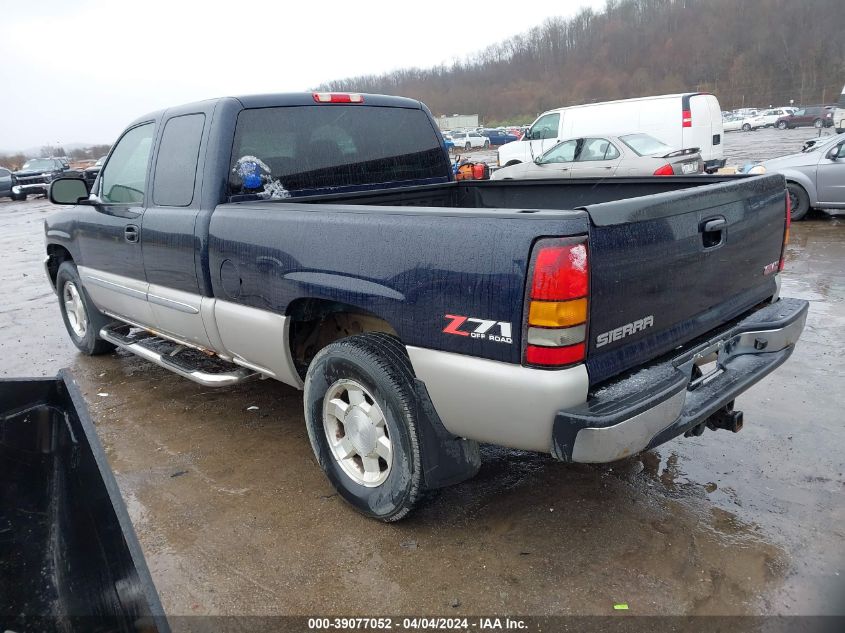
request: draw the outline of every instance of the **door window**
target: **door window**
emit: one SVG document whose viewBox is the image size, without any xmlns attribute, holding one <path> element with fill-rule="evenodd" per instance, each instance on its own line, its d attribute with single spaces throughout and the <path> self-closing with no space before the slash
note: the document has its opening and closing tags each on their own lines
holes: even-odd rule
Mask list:
<svg viewBox="0 0 845 633">
<path fill-rule="evenodd" d="M 574 139 L 559 144 L 543 156 L 542 163 L 563 163 L 572 162 L 575 157 L 578 141 Z"/>
<path fill-rule="evenodd" d="M 597 138 L 585 139 L 581 150 L 577 158 L 577 162 L 600 161 L 611 160 L 619 157 L 619 152 L 607 139 Z"/>
<path fill-rule="evenodd" d="M 148 165 L 154 130 L 154 123 L 148 123 L 131 129 L 119 140 L 103 170 L 100 177 L 101 187 L 101 197 L 103 201 L 109 203 L 142 204 L 147 179 Z"/>
<path fill-rule="evenodd" d="M 559 129 L 560 113 L 553 113 L 543 116 L 537 120 L 529 131 L 530 136 L 530 140 L 540 140 L 553 138 L 557 138 Z"/>
<path fill-rule="evenodd" d="M 155 205 L 170 206 L 189 206 L 193 199 L 200 144 L 206 115 L 199 113 L 175 117 L 166 122 L 156 162 L 153 190 L 153 201 Z"/>
</svg>

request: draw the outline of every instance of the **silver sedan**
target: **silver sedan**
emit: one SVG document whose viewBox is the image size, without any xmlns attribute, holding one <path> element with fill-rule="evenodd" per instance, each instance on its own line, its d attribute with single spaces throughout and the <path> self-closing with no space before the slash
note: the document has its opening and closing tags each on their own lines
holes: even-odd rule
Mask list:
<svg viewBox="0 0 845 633">
<path fill-rule="evenodd" d="M 791 219 L 800 220 L 806 215 L 810 208 L 816 208 L 828 211 L 845 209 L 845 133 L 833 136 L 811 139 L 805 143 L 803 150 L 799 153 L 784 156 L 744 167 L 741 171 L 749 174 L 778 173 L 785 177 L 791 204 Z"/>
<path fill-rule="evenodd" d="M 677 150 L 644 133 L 637 133 L 617 136 L 594 136 L 564 140 L 530 163 L 522 163 L 497 170 L 492 174 L 491 179 L 541 179 L 656 176 L 697 174 L 704 172 L 704 164 L 698 148 L 693 148 Z"/>
</svg>

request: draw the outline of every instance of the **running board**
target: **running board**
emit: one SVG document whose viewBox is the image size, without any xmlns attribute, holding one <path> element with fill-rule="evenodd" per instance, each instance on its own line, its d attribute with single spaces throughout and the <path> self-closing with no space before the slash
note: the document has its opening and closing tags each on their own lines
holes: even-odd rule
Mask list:
<svg viewBox="0 0 845 633">
<path fill-rule="evenodd" d="M 207 387 L 223 387 L 241 383 L 252 379 L 259 378 L 260 374 L 245 368 L 235 368 L 229 363 L 218 358 L 208 356 L 197 350 L 176 344 L 125 324 L 114 324 L 102 328 L 99 334 L 102 339 L 188 379 Z M 173 348 L 168 354 L 167 347 Z M 218 368 L 222 371 L 209 371 Z M 140 334 L 131 332 L 136 329 Z"/>
</svg>

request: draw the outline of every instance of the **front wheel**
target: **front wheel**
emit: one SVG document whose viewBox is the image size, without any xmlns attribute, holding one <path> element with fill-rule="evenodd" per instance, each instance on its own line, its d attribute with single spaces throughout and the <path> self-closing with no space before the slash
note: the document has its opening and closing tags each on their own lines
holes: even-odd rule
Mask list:
<svg viewBox="0 0 845 633">
<path fill-rule="evenodd" d="M 776 123 L 776 127 L 780 130 L 785 130 L 787 127 L 787 123 L 783 121 Z"/>
<path fill-rule="evenodd" d="M 817 129 L 821 129 L 823 126 L 823 121 L 820 119 L 815 119 L 813 123 L 813 127 Z"/>
<path fill-rule="evenodd" d="M 746 123 L 742 125 L 742 130 L 746 132 L 751 131 L 752 128 L 751 125 Z"/>
<path fill-rule="evenodd" d="M 26 201 L 27 197 L 27 193 L 22 192 L 18 194 L 13 193 L 11 197 L 15 201 Z"/>
<path fill-rule="evenodd" d="M 464 147 L 465 150 L 468 151 L 471 149 L 471 143 L 467 141 Z"/>
<path fill-rule="evenodd" d="M 790 216 L 792 221 L 798 221 L 803 219 L 807 214 L 809 210 L 809 197 L 805 189 L 796 183 L 788 182 L 787 189 L 790 200 L 791 212 Z"/>
<path fill-rule="evenodd" d="M 487 139 L 484 143 L 483 148 L 486 149 L 484 150 L 489 149 L 490 145 L 490 141 L 488 140 Z"/>
<path fill-rule="evenodd" d="M 415 412 L 421 410 L 413 386 L 413 374 L 404 348 L 396 338 L 382 333 L 365 333 L 340 340 L 323 348 L 309 366 L 305 380 L 304 401 L 306 424 L 312 448 L 319 464 L 338 493 L 359 512 L 386 522 L 396 521 L 407 515 L 419 500 L 423 492 L 420 442 Z"/>
<path fill-rule="evenodd" d="M 56 287 L 59 299 L 60 309 L 65 326 L 72 341 L 79 350 L 88 355 L 99 355 L 112 351 L 115 346 L 99 337 L 99 332 L 102 327 L 109 324 L 110 320 L 97 309 L 91 301 L 81 282 L 75 265 L 71 262 L 63 262 L 59 268 L 56 279 Z"/>
</svg>

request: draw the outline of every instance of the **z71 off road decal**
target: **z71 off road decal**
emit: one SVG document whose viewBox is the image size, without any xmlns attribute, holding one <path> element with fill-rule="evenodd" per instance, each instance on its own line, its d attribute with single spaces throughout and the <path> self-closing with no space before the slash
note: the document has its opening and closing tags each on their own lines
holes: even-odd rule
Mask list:
<svg viewBox="0 0 845 633">
<path fill-rule="evenodd" d="M 494 342 L 512 344 L 512 327 L 510 322 L 502 322 L 457 315 L 444 315 L 451 322 L 443 329 L 444 333 L 486 340 Z"/>
</svg>

